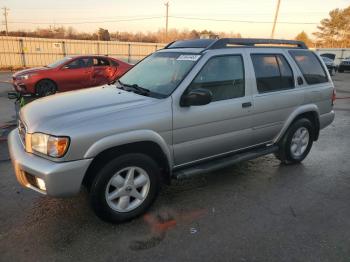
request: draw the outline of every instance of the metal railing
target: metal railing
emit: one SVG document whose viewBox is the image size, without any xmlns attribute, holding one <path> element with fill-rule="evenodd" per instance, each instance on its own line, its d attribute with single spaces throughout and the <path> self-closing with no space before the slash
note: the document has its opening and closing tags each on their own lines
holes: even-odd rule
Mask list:
<svg viewBox="0 0 350 262">
<path fill-rule="evenodd" d="M 49 64 L 58 59 L 70 55 L 83 55 L 87 54 L 96 55 L 106 55 L 114 57 L 130 63 L 134 63 L 153 52 L 164 47 L 166 44 L 158 43 L 148 43 L 128 42 L 106 41 L 79 40 L 59 39 L 34 38 L 24 37 L 14 37 L 0 36 L 0 69 L 13 68 L 21 68 L 26 67 L 43 66 Z"/>
</svg>

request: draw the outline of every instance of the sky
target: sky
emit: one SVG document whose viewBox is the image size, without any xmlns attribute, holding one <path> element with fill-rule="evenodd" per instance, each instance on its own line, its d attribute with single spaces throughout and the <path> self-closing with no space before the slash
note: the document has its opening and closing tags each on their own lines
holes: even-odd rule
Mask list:
<svg viewBox="0 0 350 262">
<path fill-rule="evenodd" d="M 8 14 L 9 30 L 32 30 L 38 27 L 59 26 L 71 26 L 80 31 L 89 32 L 94 32 L 100 27 L 107 29 L 111 32 L 122 31 L 140 32 L 155 31 L 165 28 L 165 4 L 166 0 L 149 0 L 145 1 L 137 0 L 0 0 L 0 8 L 5 6 L 10 9 Z M 270 37 L 277 0 L 169 0 L 169 28 L 183 29 L 210 30 L 216 32 L 239 33 L 244 37 Z M 344 8 L 350 6 L 350 0 L 281 0 L 280 10 L 274 38 L 294 38 L 299 32 L 304 31 L 310 34 L 316 31 L 320 20 L 327 17 L 330 10 L 337 8 Z M 3 30 L 5 25 L 0 24 Z"/>
</svg>

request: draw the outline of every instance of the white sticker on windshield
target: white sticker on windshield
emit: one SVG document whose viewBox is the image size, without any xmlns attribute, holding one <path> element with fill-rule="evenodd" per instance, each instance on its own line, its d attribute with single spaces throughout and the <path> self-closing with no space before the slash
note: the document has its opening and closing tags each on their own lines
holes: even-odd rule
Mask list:
<svg viewBox="0 0 350 262">
<path fill-rule="evenodd" d="M 197 61 L 200 57 L 200 55 L 181 55 L 176 59 L 178 60 L 193 61 Z"/>
</svg>

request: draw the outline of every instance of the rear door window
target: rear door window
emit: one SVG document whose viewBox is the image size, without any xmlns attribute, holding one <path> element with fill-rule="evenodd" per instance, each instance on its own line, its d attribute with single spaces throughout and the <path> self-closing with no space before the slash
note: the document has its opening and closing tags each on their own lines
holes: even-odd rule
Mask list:
<svg viewBox="0 0 350 262">
<path fill-rule="evenodd" d="M 95 67 L 98 66 L 109 66 L 110 64 L 110 63 L 108 59 L 100 58 L 94 58 L 93 60 L 93 64 Z"/>
<path fill-rule="evenodd" d="M 292 70 L 290 66 L 286 60 L 283 55 L 275 54 L 253 54 L 251 55 L 255 73 L 257 88 L 259 93 L 273 92 L 288 89 L 294 88 L 294 79 Z"/>
<path fill-rule="evenodd" d="M 290 50 L 289 52 L 292 57 L 295 61 L 300 69 L 308 85 L 323 83 L 328 82 L 328 78 L 326 72 L 322 66 L 319 60 L 316 55 L 312 52 L 308 51 L 294 50 Z"/>
</svg>

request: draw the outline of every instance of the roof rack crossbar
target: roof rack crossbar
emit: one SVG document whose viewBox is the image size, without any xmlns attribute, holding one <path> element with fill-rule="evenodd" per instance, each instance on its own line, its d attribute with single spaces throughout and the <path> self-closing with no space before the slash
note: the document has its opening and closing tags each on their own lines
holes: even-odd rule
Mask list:
<svg viewBox="0 0 350 262">
<path fill-rule="evenodd" d="M 212 45 L 212 43 L 216 42 L 216 40 L 212 39 L 194 39 L 192 40 L 181 40 L 172 42 L 165 46 L 164 49 L 184 48 L 203 48 L 205 49 Z"/>
<path fill-rule="evenodd" d="M 300 41 L 293 40 L 271 39 L 248 38 L 247 38 L 222 38 L 217 40 L 211 44 L 206 48 L 206 50 L 211 49 L 217 49 L 229 47 L 230 45 L 237 46 L 244 46 L 271 45 L 284 45 L 288 46 L 291 45 L 301 49 L 308 49 L 308 48 L 304 42 Z"/>
</svg>

